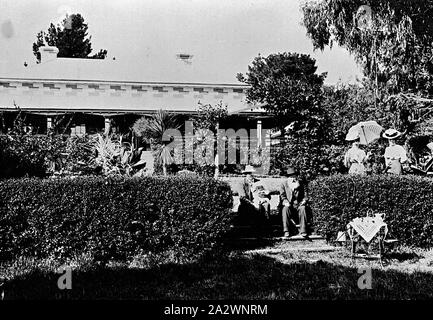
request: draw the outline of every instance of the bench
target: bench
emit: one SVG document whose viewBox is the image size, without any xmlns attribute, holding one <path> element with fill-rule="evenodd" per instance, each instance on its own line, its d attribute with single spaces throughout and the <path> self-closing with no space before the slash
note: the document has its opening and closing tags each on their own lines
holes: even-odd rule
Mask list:
<svg viewBox="0 0 433 320">
<path fill-rule="evenodd" d="M 266 177 L 264 178 L 260 178 L 260 181 L 263 183 L 264 187 L 272 193 L 270 202 L 271 206 L 271 211 L 277 212 L 280 200 L 279 197 L 279 192 L 280 186 L 285 179 L 284 177 Z M 241 197 L 246 196 L 243 187 L 245 177 L 222 177 L 221 180 L 228 182 L 231 188 L 234 195 L 233 198 L 233 206 L 232 211 L 237 212 L 239 205 Z"/>
</svg>

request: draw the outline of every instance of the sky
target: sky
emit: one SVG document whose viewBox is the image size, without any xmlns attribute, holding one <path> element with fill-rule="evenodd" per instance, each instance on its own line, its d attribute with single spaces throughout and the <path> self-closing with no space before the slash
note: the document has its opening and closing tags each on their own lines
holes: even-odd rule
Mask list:
<svg viewBox="0 0 433 320">
<path fill-rule="evenodd" d="M 58 24 L 67 13 L 80 13 L 88 24 L 88 31 L 92 38 L 93 54 L 102 49 L 108 49 L 108 59 L 116 58 L 116 63 L 121 63 L 127 71 L 142 77 L 145 82 L 145 75 L 139 75 L 143 70 L 142 65 L 150 63 L 156 67 L 176 57 L 178 53 L 187 53 L 193 55 L 191 61 L 205 61 L 207 70 L 221 78 L 236 82 L 236 74 L 240 72 L 245 73 L 248 66 L 257 55 L 267 56 L 272 53 L 285 52 L 296 52 L 309 54 L 317 60 L 318 72 L 328 72 L 327 83 L 352 82 L 361 77 L 360 71 L 350 54 L 344 49 L 337 47 L 323 51 L 313 51 L 312 42 L 307 38 L 305 29 L 301 24 L 300 0 L 95 0 L 0 0 L 0 75 L 5 66 L 17 66 L 22 67 L 25 61 L 30 64 L 36 62 L 31 49 L 39 31 L 46 30 L 51 22 Z"/>
</svg>

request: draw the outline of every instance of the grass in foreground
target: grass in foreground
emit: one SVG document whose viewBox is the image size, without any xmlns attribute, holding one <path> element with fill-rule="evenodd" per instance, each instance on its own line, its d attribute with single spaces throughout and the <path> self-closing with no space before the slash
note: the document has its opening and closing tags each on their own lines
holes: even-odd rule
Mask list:
<svg viewBox="0 0 433 320">
<path fill-rule="evenodd" d="M 3 278 L 4 299 L 196 299 L 429 299 L 433 298 L 433 268 L 430 263 L 433 258 L 432 252 L 401 249 L 398 254 L 392 256 L 388 266 L 382 269 L 378 263 L 360 260 L 353 262 L 345 248 L 329 252 L 309 252 L 297 251 L 273 253 L 259 253 L 238 251 L 187 264 L 179 264 L 169 263 L 147 267 L 133 266 L 120 263 L 104 267 L 97 267 L 83 263 L 76 264 L 72 272 L 72 290 L 58 290 L 57 283 L 60 274 L 56 273 L 58 266 L 55 262 L 39 262 L 25 259 L 14 264 L 2 265 L 0 271 L 0 279 Z M 357 284 L 359 276 L 358 269 L 362 265 L 370 265 L 372 269 L 372 290 L 360 290 Z M 281 249 L 290 244 L 279 244 Z"/>
</svg>

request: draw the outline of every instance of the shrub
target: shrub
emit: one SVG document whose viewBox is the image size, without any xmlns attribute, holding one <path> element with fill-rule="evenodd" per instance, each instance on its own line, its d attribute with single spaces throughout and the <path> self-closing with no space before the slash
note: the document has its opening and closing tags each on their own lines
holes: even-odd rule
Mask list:
<svg viewBox="0 0 433 320">
<path fill-rule="evenodd" d="M 64 161 L 63 170 L 69 173 L 79 175 L 81 174 L 86 175 L 93 174 L 96 170 L 96 166 L 91 162 L 94 161 L 96 157 L 95 138 L 87 135 L 82 136 L 74 136 L 68 137 L 64 153 L 67 155 Z"/>
<path fill-rule="evenodd" d="M 43 135 L 21 134 L 13 133 L 15 134 L 0 135 L 0 178 L 41 177 L 46 177 L 55 173 L 63 172 L 63 174 L 93 174 L 95 170 L 95 166 L 90 163 L 95 157 L 95 150 L 90 136 L 77 137 L 73 136 L 71 137 L 59 135 Z"/>
<path fill-rule="evenodd" d="M 156 253 L 171 249 L 185 256 L 199 254 L 208 251 L 216 245 L 219 239 L 229 228 L 232 195 L 228 184 L 211 179 L 179 177 L 162 178 L 148 177 L 139 179 L 129 178 L 104 179 L 100 177 L 82 178 L 73 179 L 14 179 L 0 181 L 0 258 L 11 259 L 21 255 L 41 258 L 51 256 L 66 258 L 79 254 L 91 253 L 96 260 L 103 261 L 110 259 L 126 259 L 141 252 Z"/>
<path fill-rule="evenodd" d="M 0 178 L 31 176 L 41 177 L 46 176 L 49 169 L 49 163 L 57 163 L 60 158 L 60 155 L 66 144 L 61 136 L 46 136 L 25 134 L 17 135 L 0 135 Z"/>
<path fill-rule="evenodd" d="M 313 207 L 316 230 L 330 239 L 335 239 L 337 232 L 345 230 L 347 223 L 355 217 L 366 216 L 368 211 L 371 210 L 376 213 L 386 213 L 385 219 L 392 234 L 404 244 L 430 248 L 433 244 L 433 200 L 432 196 L 433 186 L 433 179 L 411 176 L 377 175 L 367 176 L 345 175 L 334 175 L 334 176 L 318 178 L 310 183 L 309 189 Z"/>
</svg>

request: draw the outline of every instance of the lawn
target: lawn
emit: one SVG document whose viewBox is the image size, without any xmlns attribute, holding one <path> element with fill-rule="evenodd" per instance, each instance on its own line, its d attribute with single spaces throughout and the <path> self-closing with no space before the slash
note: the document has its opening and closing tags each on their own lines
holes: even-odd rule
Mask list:
<svg viewBox="0 0 433 320">
<path fill-rule="evenodd" d="M 38 261 L 27 259 L 22 259 L 13 263 L 3 263 L 0 267 L 0 276 L 5 300 L 14 299 L 199 299 L 394 299 L 433 299 L 433 251 L 407 248 L 399 248 L 390 254 L 383 268 L 377 261 L 352 260 L 348 251 L 345 247 L 333 248 L 327 245 L 321 245 L 314 249 L 310 243 L 279 242 L 271 245 L 249 250 L 236 250 L 229 252 L 215 254 L 191 263 L 142 263 L 136 263 L 112 263 L 104 267 L 87 264 L 85 258 L 77 259 L 69 264 L 73 266 L 71 290 L 58 290 L 57 281 L 60 275 L 56 271 L 59 266 L 55 260 Z M 372 289 L 361 290 L 358 286 L 359 266 L 370 266 L 372 270 Z"/>
</svg>

